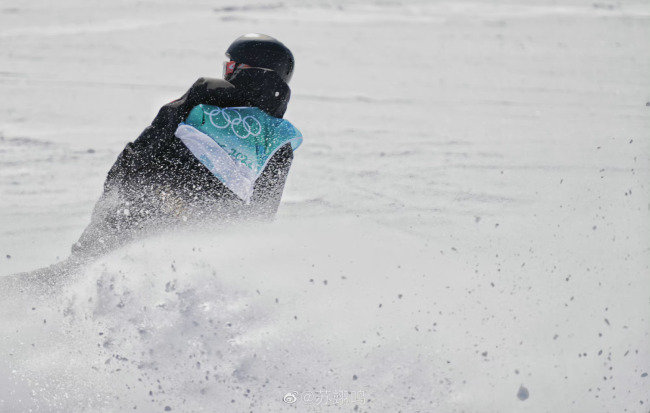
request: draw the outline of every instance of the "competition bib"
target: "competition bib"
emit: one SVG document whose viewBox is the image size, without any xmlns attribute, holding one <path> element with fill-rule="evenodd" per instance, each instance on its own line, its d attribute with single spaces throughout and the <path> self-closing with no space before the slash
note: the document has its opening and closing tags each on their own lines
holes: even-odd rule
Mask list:
<svg viewBox="0 0 650 413">
<path fill-rule="evenodd" d="M 197 159 L 204 165 L 227 187 L 241 199 L 248 203 L 252 194 L 255 181 L 260 175 L 275 152 L 289 142 L 295 151 L 302 142 L 302 135 L 289 121 L 273 117 L 256 107 L 241 107 L 223 108 L 207 105 L 198 105 L 192 109 L 186 120 L 179 125 L 175 134 L 188 148 Z"/>
</svg>

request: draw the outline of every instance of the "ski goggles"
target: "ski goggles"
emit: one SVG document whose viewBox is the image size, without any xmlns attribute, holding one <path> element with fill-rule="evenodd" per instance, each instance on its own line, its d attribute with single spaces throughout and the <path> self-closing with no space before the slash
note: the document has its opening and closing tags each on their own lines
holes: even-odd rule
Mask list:
<svg viewBox="0 0 650 413">
<path fill-rule="evenodd" d="M 248 68 L 252 67 L 246 64 L 238 64 L 234 61 L 223 62 L 223 74 L 224 78 L 229 75 L 235 72 L 236 69 L 241 68 Z"/>
</svg>

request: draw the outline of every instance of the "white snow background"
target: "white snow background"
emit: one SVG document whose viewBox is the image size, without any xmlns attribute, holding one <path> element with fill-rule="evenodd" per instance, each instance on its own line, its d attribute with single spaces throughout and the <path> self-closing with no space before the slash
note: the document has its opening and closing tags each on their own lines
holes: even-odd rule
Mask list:
<svg viewBox="0 0 650 413">
<path fill-rule="evenodd" d="M 341 1 L 163 1 L 1 0 L 0 21 L 0 276 L 31 270 L 63 260 L 87 223 L 107 172 L 124 145 L 138 136 L 164 103 L 181 96 L 198 76 L 220 76 L 225 48 L 241 33 L 260 32 L 276 36 L 292 49 L 297 61 L 287 118 L 303 132 L 306 141 L 296 154 L 276 223 L 183 231 L 137 242 L 77 271 L 63 287 L 27 295 L 5 286 L 0 294 L 0 412 L 270 412 L 293 411 L 423 412 L 650 412 L 650 5 L 645 1 Z M 289 392 L 298 397 L 294 404 L 282 400 Z"/>
</svg>

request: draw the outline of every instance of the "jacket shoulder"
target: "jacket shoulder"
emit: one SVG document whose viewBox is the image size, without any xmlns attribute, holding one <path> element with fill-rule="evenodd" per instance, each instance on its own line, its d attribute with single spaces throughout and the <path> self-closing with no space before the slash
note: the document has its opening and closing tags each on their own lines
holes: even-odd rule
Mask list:
<svg viewBox="0 0 650 413">
<path fill-rule="evenodd" d="M 208 104 L 218 106 L 238 106 L 245 105 L 244 100 L 240 93 L 234 85 L 222 79 L 208 78 L 202 77 L 195 82 L 187 93 L 187 98 L 184 102 L 184 110 L 183 117 L 186 116 L 193 107 L 199 104 Z"/>
<path fill-rule="evenodd" d="M 196 89 L 208 90 L 221 89 L 225 89 L 234 88 L 234 85 L 225 80 L 216 78 L 201 77 L 192 85 L 191 90 Z"/>
</svg>

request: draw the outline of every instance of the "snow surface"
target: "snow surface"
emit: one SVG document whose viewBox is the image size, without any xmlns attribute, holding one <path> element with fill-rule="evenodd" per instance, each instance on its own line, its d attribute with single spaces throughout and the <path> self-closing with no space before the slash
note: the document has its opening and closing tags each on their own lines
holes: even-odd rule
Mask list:
<svg viewBox="0 0 650 413">
<path fill-rule="evenodd" d="M 72 273 L 64 286 L 21 294 L 8 282 L 0 293 L 0 412 L 250 412 L 310 411 L 441 412 L 649 412 L 650 398 L 650 75 L 650 5 L 645 1 L 353 1 L 155 1 L 2 0 L 0 12 L 0 276 L 61 262 L 88 222 L 106 173 L 122 148 L 148 125 L 161 105 L 181 95 L 198 76 L 220 76 L 223 50 L 240 34 L 257 31 L 274 35 L 291 47 L 298 59 L 288 117 L 307 137 L 296 156 L 276 223 L 190 229 L 137 242 Z M 282 398 L 294 391 L 299 400 L 289 405 Z M 332 396 L 346 391 L 344 401 Z"/>
</svg>

